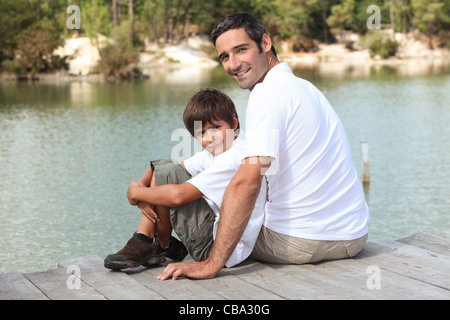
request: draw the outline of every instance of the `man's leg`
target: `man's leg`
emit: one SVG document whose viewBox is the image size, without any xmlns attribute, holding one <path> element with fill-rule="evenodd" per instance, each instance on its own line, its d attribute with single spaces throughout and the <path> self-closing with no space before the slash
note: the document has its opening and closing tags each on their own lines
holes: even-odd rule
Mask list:
<svg viewBox="0 0 450 320">
<path fill-rule="evenodd" d="M 367 240 L 367 235 L 357 239 L 340 241 L 329 241 L 305 239 L 285 235 L 278 233 L 264 226 L 261 230 L 251 256 L 252 259 L 269 263 L 290 264 L 298 264 L 313 263 L 326 260 L 335 260 L 353 257 L 363 249 Z"/>
</svg>

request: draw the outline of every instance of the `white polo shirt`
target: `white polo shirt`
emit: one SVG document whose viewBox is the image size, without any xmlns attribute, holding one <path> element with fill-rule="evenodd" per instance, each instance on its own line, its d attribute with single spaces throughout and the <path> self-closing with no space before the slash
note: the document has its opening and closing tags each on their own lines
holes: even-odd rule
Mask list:
<svg viewBox="0 0 450 320">
<path fill-rule="evenodd" d="M 295 76 L 286 63 L 281 63 L 270 70 L 262 83 L 256 85 L 251 94 L 246 112 L 245 131 L 246 148 L 244 157 L 259 156 L 269 156 L 275 159 L 270 171 L 266 175 L 268 183 L 268 202 L 266 203 L 264 225 L 270 229 L 286 235 L 315 240 L 353 240 L 368 233 L 369 214 L 363 190 L 353 163 L 349 143 L 342 123 L 324 95 L 311 83 Z"/>
<path fill-rule="evenodd" d="M 225 191 L 229 183 L 239 168 L 244 151 L 245 145 L 243 139 L 237 138 L 228 150 L 223 153 L 216 156 L 205 150 L 197 153 L 192 157 L 184 161 L 185 168 L 193 177 L 187 182 L 192 184 L 203 193 L 203 197 L 207 202 L 213 211 L 216 217 L 214 225 L 213 234 L 214 239 L 216 237 L 220 215 L 220 211 Z M 263 222 L 266 191 L 266 184 L 263 183 L 249 222 L 241 238 L 226 264 L 227 267 L 231 267 L 245 260 L 251 254 Z"/>
</svg>

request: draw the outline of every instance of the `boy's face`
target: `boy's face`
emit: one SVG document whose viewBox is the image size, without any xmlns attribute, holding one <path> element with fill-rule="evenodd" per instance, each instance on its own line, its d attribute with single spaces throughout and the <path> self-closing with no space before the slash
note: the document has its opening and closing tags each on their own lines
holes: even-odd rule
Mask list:
<svg viewBox="0 0 450 320">
<path fill-rule="evenodd" d="M 237 127 L 238 121 L 236 114 L 234 117 L 235 126 L 231 127 L 230 124 L 223 120 L 219 120 L 202 124 L 202 128 L 195 128 L 194 131 L 195 138 L 200 142 L 203 148 L 214 155 L 218 155 L 224 152 L 230 148 L 232 144 L 235 137 L 234 131 Z"/>
</svg>

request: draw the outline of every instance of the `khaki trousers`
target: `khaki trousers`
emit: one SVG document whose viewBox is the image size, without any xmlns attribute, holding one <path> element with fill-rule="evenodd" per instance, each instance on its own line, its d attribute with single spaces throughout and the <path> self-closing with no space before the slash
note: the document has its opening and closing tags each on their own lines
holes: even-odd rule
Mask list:
<svg viewBox="0 0 450 320">
<path fill-rule="evenodd" d="M 263 226 L 260 232 L 256 243 L 250 258 L 255 260 L 269 263 L 286 264 L 300 264 L 313 263 L 325 260 L 335 260 L 353 257 L 363 249 L 367 241 L 368 235 L 353 240 L 337 241 L 332 241 L 314 240 L 299 238 L 278 233 Z"/>
</svg>

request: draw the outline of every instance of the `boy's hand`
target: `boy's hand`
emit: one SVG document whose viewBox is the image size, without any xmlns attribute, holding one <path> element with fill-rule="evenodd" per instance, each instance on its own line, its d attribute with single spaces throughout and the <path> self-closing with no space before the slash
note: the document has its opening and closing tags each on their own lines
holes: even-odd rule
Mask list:
<svg viewBox="0 0 450 320">
<path fill-rule="evenodd" d="M 139 186 L 137 182 L 133 181 L 131 181 L 127 191 L 127 196 L 128 200 L 131 205 L 135 206 L 140 202 L 136 200 L 135 200 L 133 196 L 133 189 L 138 188 Z"/>
<path fill-rule="evenodd" d="M 137 207 L 141 210 L 143 215 L 154 223 L 160 221 L 154 209 L 154 205 L 149 203 L 143 202 L 142 201 L 137 204 Z"/>
</svg>

